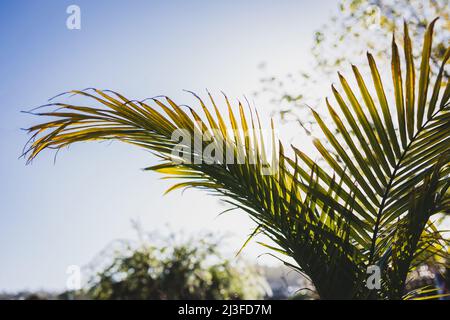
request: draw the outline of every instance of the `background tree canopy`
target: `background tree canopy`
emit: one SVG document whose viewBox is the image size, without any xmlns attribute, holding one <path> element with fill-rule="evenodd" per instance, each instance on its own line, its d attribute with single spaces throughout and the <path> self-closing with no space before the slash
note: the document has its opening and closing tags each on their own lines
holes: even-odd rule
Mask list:
<svg viewBox="0 0 450 320">
<path fill-rule="evenodd" d="M 380 62 L 390 62 L 390 51 L 386 49 L 394 32 L 401 36 L 402 30 L 396 30 L 396 26 L 401 26 L 404 20 L 408 21 L 411 40 L 413 44 L 415 64 L 419 66 L 420 50 L 424 33 L 428 24 L 436 17 L 440 17 L 436 32 L 433 39 L 434 45 L 431 57 L 432 74 L 439 70 L 439 63 L 444 55 L 450 34 L 450 8 L 448 0 L 371 0 L 367 1 L 357 0 L 342 0 L 339 4 L 338 13 L 330 18 L 328 23 L 315 32 L 313 45 L 311 49 L 312 59 L 309 70 L 298 70 L 285 75 L 272 75 L 266 68 L 264 63 L 260 65 L 265 75 L 261 80 L 262 86 L 256 95 L 265 95 L 277 108 L 274 113 L 279 115 L 283 121 L 296 121 L 301 125 L 309 128 L 313 121 L 306 105 L 316 108 L 326 108 L 322 99 L 323 85 L 327 86 L 337 79 L 337 71 L 351 70 L 349 64 L 361 65 L 366 63 L 366 52 L 370 51 Z M 389 64 L 378 63 L 379 69 L 390 68 Z M 402 38 L 398 36 L 400 44 Z"/>
<path fill-rule="evenodd" d="M 141 242 L 138 246 L 128 241 L 116 243 L 99 256 L 96 263 L 102 265 L 98 271 L 94 273 L 82 295 L 92 299 L 134 300 L 187 299 L 262 299 L 268 292 L 268 285 L 258 268 L 245 263 L 237 258 L 232 261 L 226 259 L 219 253 L 217 241 L 211 236 L 207 236 L 202 239 L 194 239 L 181 243 L 174 243 L 174 241 L 168 241 L 162 246 Z"/>
</svg>

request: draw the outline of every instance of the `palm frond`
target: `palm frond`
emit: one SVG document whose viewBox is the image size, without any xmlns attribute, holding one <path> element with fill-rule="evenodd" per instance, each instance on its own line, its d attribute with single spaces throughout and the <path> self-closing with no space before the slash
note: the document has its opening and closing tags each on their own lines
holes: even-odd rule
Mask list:
<svg viewBox="0 0 450 320">
<path fill-rule="evenodd" d="M 25 154 L 30 162 L 44 149 L 60 149 L 75 142 L 101 140 L 118 140 L 150 150 L 162 160 L 161 164 L 147 168 L 182 180 L 167 191 L 190 187 L 212 190 L 227 202 L 249 214 L 258 226 L 253 235 L 262 232 L 278 246 L 277 251 L 293 258 L 299 270 L 309 276 L 322 298 L 359 298 L 402 297 L 406 275 L 414 264 L 428 254 L 445 253 L 445 247 L 430 221 L 432 215 L 449 212 L 450 203 L 449 194 L 450 106 L 450 86 L 445 71 L 450 52 L 447 48 L 438 74 L 432 87 L 429 64 L 434 20 L 425 33 L 418 82 L 412 56 L 412 48 L 406 24 L 404 32 L 405 82 L 403 78 L 400 55 L 394 36 L 392 42 L 392 80 L 394 96 L 392 106 L 374 58 L 368 53 L 371 83 L 366 81 L 357 67 L 352 67 L 357 90 L 353 89 L 343 75 L 339 74 L 343 94 L 333 85 L 332 90 L 338 109 L 327 99 L 326 104 L 334 125 L 328 125 L 319 113 L 313 111 L 313 115 L 333 150 L 329 151 L 319 139 L 312 141 L 327 165 L 321 165 L 293 146 L 294 157 L 287 156 L 281 143 L 273 135 L 269 145 L 262 137 L 259 116 L 249 108 L 247 112 L 239 101 L 234 107 L 225 95 L 224 102 L 229 114 L 221 113 L 213 97 L 208 92 L 209 104 L 196 95 L 203 116 L 190 107 L 182 107 L 169 98 L 152 98 L 151 103 L 130 100 L 115 92 L 92 89 L 85 91 L 71 91 L 75 95 L 84 97 L 99 106 L 80 106 L 63 103 L 51 103 L 56 110 L 34 114 L 54 119 L 29 128 L 32 139 Z M 378 292 L 369 291 L 365 286 L 366 267 L 373 264 L 382 266 L 384 290 Z M 371 85 L 375 90 L 375 96 L 370 91 Z M 431 85 L 431 98 L 427 94 Z"/>
</svg>

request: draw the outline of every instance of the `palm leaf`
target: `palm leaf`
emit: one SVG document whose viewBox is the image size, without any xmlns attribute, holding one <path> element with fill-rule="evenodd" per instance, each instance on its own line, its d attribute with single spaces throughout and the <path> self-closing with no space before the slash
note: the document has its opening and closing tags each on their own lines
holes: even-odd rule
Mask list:
<svg viewBox="0 0 450 320">
<path fill-rule="evenodd" d="M 154 98 L 147 101 L 131 101 L 118 93 L 93 89 L 70 92 L 75 95 L 87 98 L 90 106 L 78 106 L 65 103 L 51 103 L 56 110 L 33 113 L 54 119 L 29 128 L 32 138 L 25 154 L 30 162 L 45 149 L 60 149 L 75 142 L 99 140 L 118 140 L 150 150 L 162 160 L 161 164 L 147 168 L 183 180 L 168 190 L 190 187 L 212 190 L 227 202 L 247 213 L 258 226 L 249 239 L 257 233 L 263 233 L 277 245 L 270 247 L 293 258 L 297 264 L 296 268 L 312 280 L 321 298 L 401 298 L 404 294 L 405 278 L 409 271 L 428 254 L 445 254 L 445 246 L 429 221 L 434 214 L 449 212 L 449 158 L 446 153 L 450 148 L 450 89 L 445 67 L 450 55 L 447 50 L 428 99 L 428 91 L 431 82 L 429 62 L 432 43 L 434 20 L 425 34 L 417 88 L 411 43 L 405 23 L 404 47 L 406 77 L 403 83 L 400 53 L 393 37 L 392 44 L 392 74 L 395 108 L 391 108 L 381 76 L 373 57 L 368 53 L 368 62 L 376 98 L 357 67 L 353 65 L 353 73 L 358 87 L 354 90 L 343 75 L 338 74 L 344 95 L 332 86 L 338 109 L 327 99 L 326 104 L 334 125 L 327 125 L 320 114 L 312 111 L 332 150 L 316 138 L 313 142 L 326 164 L 314 161 L 302 151 L 294 147 L 294 158 L 287 156 L 281 143 L 272 136 L 269 145 L 262 137 L 259 115 L 249 108 L 247 112 L 239 101 L 235 107 L 225 95 L 224 100 L 228 115 L 221 112 L 212 95 L 208 93 L 209 106 L 196 94 L 203 116 L 190 107 L 182 107 L 169 98 Z M 383 290 L 374 293 L 365 287 L 366 266 L 376 264 L 383 268 Z M 185 131 L 175 139 L 173 134 L 177 129 Z M 208 136 L 208 141 L 195 139 L 200 135 Z M 267 155 L 266 150 L 270 144 L 272 152 Z M 388 265 L 395 271 L 386 272 Z"/>
</svg>

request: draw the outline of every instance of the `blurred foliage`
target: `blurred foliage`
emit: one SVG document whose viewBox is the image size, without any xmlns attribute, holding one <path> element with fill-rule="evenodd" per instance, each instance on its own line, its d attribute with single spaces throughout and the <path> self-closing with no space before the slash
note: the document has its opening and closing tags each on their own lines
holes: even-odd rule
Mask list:
<svg viewBox="0 0 450 320">
<path fill-rule="evenodd" d="M 282 121 L 296 121 L 306 129 L 311 129 L 310 125 L 314 122 L 306 105 L 316 108 L 325 107 L 322 100 L 323 84 L 332 83 L 336 78 L 337 71 L 345 71 L 351 64 L 362 65 L 366 63 L 366 51 L 370 51 L 380 61 L 390 62 L 390 51 L 385 49 L 389 47 L 393 32 L 401 34 L 403 30 L 395 30 L 395 26 L 402 26 L 403 20 L 407 20 L 413 47 L 421 48 L 424 34 L 427 25 L 436 17 L 440 17 L 434 39 L 434 47 L 431 57 L 432 72 L 436 73 L 443 56 L 450 37 L 450 8 L 448 0 L 349 0 L 340 0 L 338 7 L 338 13 L 333 16 L 314 33 L 313 45 L 310 51 L 312 59 L 308 70 L 300 70 L 282 76 L 270 74 L 266 62 L 259 66 L 266 75 L 261 79 L 262 87 L 255 95 L 265 95 L 277 108 L 273 114 L 278 114 Z M 420 60 L 420 51 L 414 51 L 415 60 Z M 378 68 L 390 67 L 379 62 Z M 401 43 L 400 36 L 397 42 Z"/>
<path fill-rule="evenodd" d="M 112 261 L 107 263 L 105 267 L 95 274 L 89 282 L 85 295 L 92 299 L 118 299 L 122 300 L 135 299 L 141 300 L 162 299 L 261 299 L 266 295 L 268 286 L 261 274 L 260 270 L 237 259 L 227 260 L 219 253 L 218 244 L 212 241 L 212 237 L 208 236 L 202 239 L 189 241 L 181 244 L 169 244 L 160 247 L 146 243 L 142 243 L 137 247 L 128 242 L 122 244 L 122 248 L 113 252 Z M 103 257 L 101 261 L 109 258 Z"/>
</svg>

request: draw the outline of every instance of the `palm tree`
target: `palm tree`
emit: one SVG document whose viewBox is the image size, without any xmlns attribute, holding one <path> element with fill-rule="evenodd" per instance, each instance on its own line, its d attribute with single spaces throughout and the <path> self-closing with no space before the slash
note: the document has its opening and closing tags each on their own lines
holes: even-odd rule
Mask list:
<svg viewBox="0 0 450 320">
<path fill-rule="evenodd" d="M 409 272 L 431 257 L 446 257 L 447 241 L 431 220 L 434 215 L 450 212 L 450 109 L 449 105 L 450 87 L 444 71 L 450 52 L 448 47 L 433 86 L 430 81 L 430 58 L 434 20 L 425 33 L 419 75 L 417 83 L 410 37 L 405 23 L 404 30 L 405 71 L 402 71 L 398 47 L 393 36 L 392 45 L 393 112 L 390 107 L 379 72 L 372 56 L 367 54 L 376 100 L 371 94 L 357 67 L 353 68 L 359 94 L 355 93 L 344 77 L 338 74 L 345 97 L 332 85 L 332 92 L 339 108 L 339 113 L 327 98 L 326 104 L 334 125 L 328 127 L 317 112 L 312 112 L 328 143 L 314 138 L 313 142 L 322 158 L 316 162 L 294 146 L 286 153 L 282 144 L 272 137 L 272 154 L 266 155 L 267 146 L 260 135 L 261 124 L 257 113 L 238 102 L 238 117 L 226 96 L 224 100 L 228 110 L 228 121 L 219 110 L 213 97 L 208 93 L 211 107 L 194 93 L 204 114 L 204 119 L 192 108 L 178 105 L 167 96 L 141 101 L 129 100 L 119 93 L 94 89 L 70 92 L 88 99 L 99 107 L 54 103 L 48 104 L 58 109 L 47 112 L 32 111 L 36 115 L 55 118 L 27 129 L 33 135 L 24 154 L 30 162 L 44 149 L 59 149 L 75 142 L 99 140 L 119 140 L 150 150 L 162 160 L 161 164 L 147 168 L 183 180 L 168 190 L 189 187 L 204 189 L 221 196 L 228 203 L 246 212 L 257 225 L 247 242 L 256 234 L 263 234 L 277 245 L 262 244 L 280 254 L 292 258 L 296 263 L 285 263 L 309 277 L 322 299 L 391 299 L 410 298 L 414 294 L 406 295 L 405 284 Z M 370 290 L 366 284 L 368 266 L 377 266 L 381 272 L 381 289 Z M 179 128 L 189 134 L 181 143 L 171 135 Z M 217 160 L 215 155 L 225 152 L 241 163 Z M 209 147 L 215 150 L 208 155 L 215 160 L 210 162 L 201 150 Z M 195 135 L 209 136 L 209 141 L 197 141 Z M 173 150 L 181 147 L 185 153 L 174 154 Z M 433 90 L 428 100 L 429 86 Z M 227 124 L 233 129 L 230 134 Z"/>
</svg>

